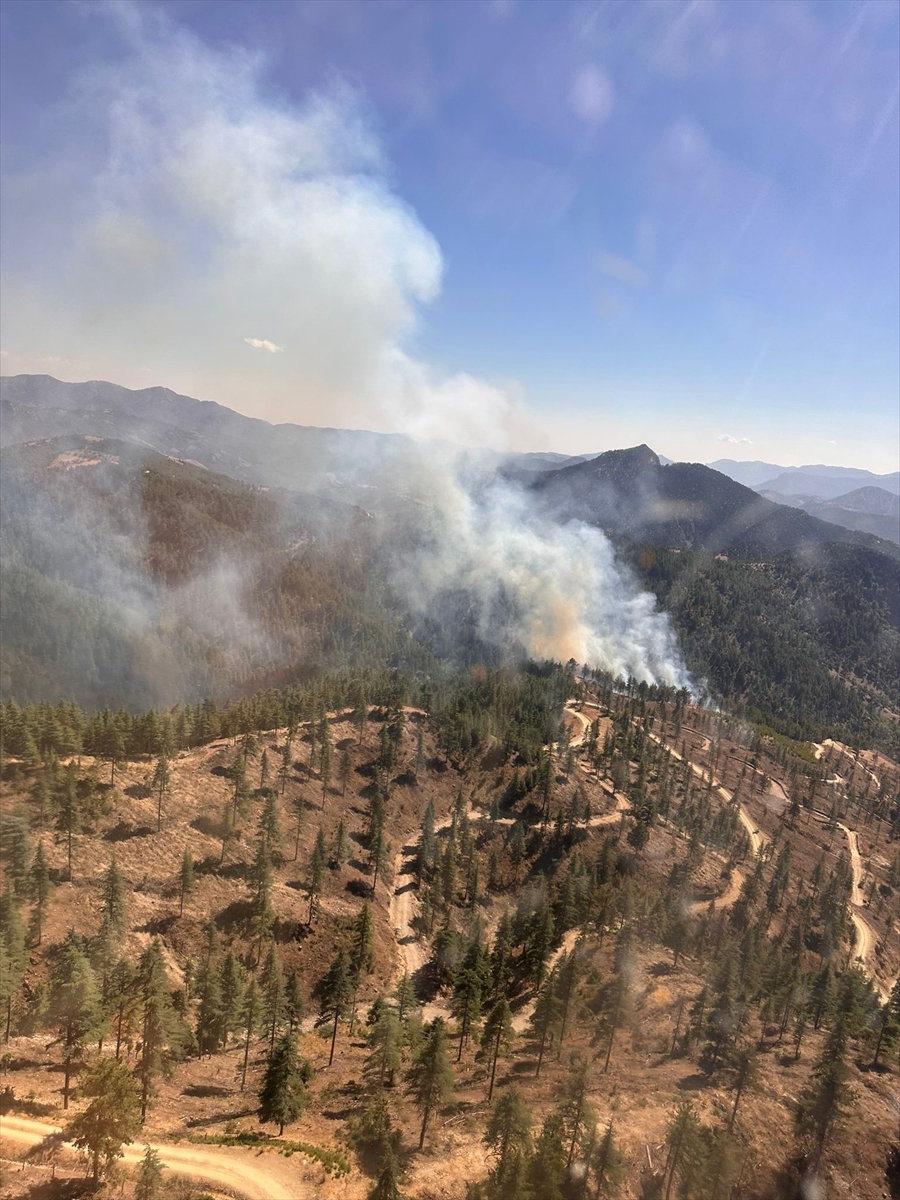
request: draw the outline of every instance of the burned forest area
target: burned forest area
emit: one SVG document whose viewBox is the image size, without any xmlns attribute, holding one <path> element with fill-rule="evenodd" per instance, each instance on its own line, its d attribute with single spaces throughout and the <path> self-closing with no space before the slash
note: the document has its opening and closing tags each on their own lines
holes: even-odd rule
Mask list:
<svg viewBox="0 0 900 1200">
<path fill-rule="evenodd" d="M 228 704 L 91 715 L 71 704 L 3 706 L 2 824 L 2 1196 L 49 1200 L 92 1191 L 142 1200 L 237 1196 L 253 1200 L 434 1198 L 576 1200 L 604 1197 L 793 1198 L 812 1179 L 827 1180 L 830 1194 L 876 1200 L 900 1188 L 896 1105 L 900 1019 L 898 763 L 856 745 L 802 742 L 696 704 L 680 692 L 550 664 L 498 670 L 480 668 L 441 686 L 389 672 L 338 673 Z"/>
</svg>

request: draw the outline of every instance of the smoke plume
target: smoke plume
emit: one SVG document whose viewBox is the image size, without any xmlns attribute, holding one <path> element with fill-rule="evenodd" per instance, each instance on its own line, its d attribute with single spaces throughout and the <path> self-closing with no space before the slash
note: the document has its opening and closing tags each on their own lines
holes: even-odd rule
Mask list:
<svg viewBox="0 0 900 1200">
<path fill-rule="evenodd" d="M 119 66 L 86 79 L 73 108 L 105 127 L 105 163 L 82 183 L 68 217 L 73 254 L 43 292 L 19 289 L 15 274 L 5 282 L 8 343 L 27 346 L 31 329 L 55 328 L 63 356 L 88 371 L 100 360 L 130 386 L 162 382 L 195 395 L 206 395 L 207 366 L 229 375 L 231 391 L 215 399 L 299 423 L 367 426 L 405 432 L 416 442 L 379 476 L 404 474 L 403 493 L 416 503 L 423 525 L 406 550 L 392 552 L 393 586 L 411 614 L 426 614 L 451 590 L 471 596 L 479 636 L 504 652 L 583 662 L 619 674 L 680 685 L 688 682 L 667 620 L 628 579 L 602 532 L 580 522 L 557 524 L 538 513 L 525 488 L 497 477 L 490 460 L 453 448 L 464 444 L 501 449 L 524 422 L 512 390 L 462 374 L 444 377 L 410 355 L 408 346 L 419 309 L 439 294 L 443 262 L 435 239 L 391 188 L 383 151 L 363 98 L 341 83 L 297 106 L 264 93 L 260 62 L 236 52 L 211 49 L 150 6 L 102 6 L 116 20 L 129 54 Z M 240 596 L 249 563 L 219 563 L 206 590 Z M 346 463 L 346 476 L 366 479 L 367 463 Z"/>
</svg>

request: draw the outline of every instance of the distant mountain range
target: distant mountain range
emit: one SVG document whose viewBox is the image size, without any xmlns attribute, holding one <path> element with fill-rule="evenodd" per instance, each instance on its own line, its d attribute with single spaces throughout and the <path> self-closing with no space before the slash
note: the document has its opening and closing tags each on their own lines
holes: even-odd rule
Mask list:
<svg viewBox="0 0 900 1200">
<path fill-rule="evenodd" d="M 814 476 L 819 483 L 825 480 L 844 480 L 840 491 L 846 491 L 854 485 L 872 484 L 900 494 L 900 472 L 880 475 L 862 469 L 820 464 L 791 467 L 759 461 L 737 461 L 729 459 L 720 459 L 707 465 L 727 475 L 736 481 L 756 489 L 772 485 L 777 478 L 784 475 L 799 476 Z M 781 487 L 782 492 L 793 489 Z"/>
<path fill-rule="evenodd" d="M 880 475 L 860 469 L 820 465 L 786 468 L 770 463 L 720 460 L 711 466 L 776 503 L 801 508 L 820 519 L 849 529 L 867 532 L 900 545 L 900 472 Z"/>
</svg>

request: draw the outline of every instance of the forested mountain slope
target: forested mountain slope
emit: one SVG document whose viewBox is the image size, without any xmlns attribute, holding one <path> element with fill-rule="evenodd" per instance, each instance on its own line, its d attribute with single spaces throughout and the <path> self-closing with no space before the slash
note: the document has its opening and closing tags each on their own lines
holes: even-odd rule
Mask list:
<svg viewBox="0 0 900 1200">
<path fill-rule="evenodd" d="M 816 546 L 838 542 L 859 546 L 900 560 L 900 550 L 893 544 L 865 533 L 850 531 L 817 519 L 804 512 L 768 501 L 751 489 L 702 464 L 674 463 L 662 466 L 658 456 L 646 445 L 626 450 L 609 451 L 592 460 L 541 474 L 531 486 L 542 503 L 559 519 L 580 519 L 598 524 L 607 531 L 627 535 L 655 545 L 737 554 L 749 559 L 806 551 Z"/>
<path fill-rule="evenodd" d="M 312 667 L 322 655 L 335 661 L 384 660 L 394 654 L 399 623 L 387 608 L 371 571 L 370 519 L 362 510 L 321 497 L 256 488 L 126 443 L 74 436 L 11 447 L 0 453 L 0 527 L 4 562 L 2 619 L 3 691 L 22 700 L 71 697 L 85 704 L 124 704 L 137 708 L 223 695 L 301 664 Z"/>
</svg>

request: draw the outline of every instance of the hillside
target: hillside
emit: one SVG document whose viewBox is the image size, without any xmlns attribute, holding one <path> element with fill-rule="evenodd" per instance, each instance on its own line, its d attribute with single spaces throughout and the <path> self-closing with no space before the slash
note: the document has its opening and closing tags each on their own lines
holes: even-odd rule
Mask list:
<svg viewBox="0 0 900 1200">
<path fill-rule="evenodd" d="M 806 1163 L 816 1160 L 830 1192 L 880 1199 L 895 1128 L 896 1028 L 882 1023 L 874 986 L 887 993 L 900 965 L 896 894 L 900 863 L 889 842 L 900 769 L 882 758 L 776 739 L 647 688 L 621 695 L 605 681 L 534 669 L 423 689 L 394 675 L 332 678 L 221 710 L 211 706 L 134 721 L 107 717 L 86 721 L 70 708 L 3 712 L 4 742 L 13 752 L 3 769 L 5 894 L 0 931 L 13 952 L 3 1156 L 21 1156 L 36 1121 L 57 1126 L 84 1106 L 76 1091 L 64 1115 L 58 982 L 64 948 L 109 981 L 129 978 L 117 964 L 161 961 L 171 1012 L 158 1068 L 139 1049 L 143 995 L 103 985 L 104 1049 L 152 1080 L 144 1138 L 216 1189 L 201 1153 L 222 1142 L 248 1143 L 269 1184 L 252 1182 L 250 1150 L 231 1149 L 232 1187 L 255 1200 L 308 1196 L 362 1198 L 379 1169 L 378 1132 L 386 1120 L 406 1196 L 462 1200 L 468 1184 L 500 1197 L 497 1171 L 515 1166 L 485 1139 L 490 1106 L 517 1087 L 534 1123 L 515 1170 L 557 1172 L 559 1195 L 576 1196 L 585 1170 L 592 1190 L 612 1161 L 625 1199 L 661 1195 L 669 1175 L 686 1189 L 741 1177 L 743 1197 L 792 1197 Z M 277 1125 L 260 1126 L 257 1095 L 270 1046 L 290 1024 L 312 1069 L 307 1107 L 282 1133 L 295 1157 L 277 1155 Z M 451 1088 L 427 1116 L 421 1151 L 422 1109 L 403 1082 L 430 1037 L 421 1022 L 445 1021 Z M 815 1071 L 840 1041 L 848 1107 L 816 1147 Z M 338 1009 L 323 987 L 342 944 L 357 967 Z M 20 882 L 38 845 L 47 863 L 46 900 L 30 901 Z M 74 1085 L 97 1056 L 97 1024 L 69 1056 Z M 665 1166 L 676 1118 L 692 1129 L 689 1153 Z M 255 979 L 262 1005 L 247 1041 L 245 997 Z M 482 1034 L 506 1004 L 511 1024 L 497 1042 Z M 67 1153 L 49 1148 L 30 1161 L 72 1170 Z M 611 1121 L 615 1157 L 598 1155 Z M 586 1164 L 567 1181 L 566 1160 Z"/>
<path fill-rule="evenodd" d="M 310 494 L 254 487 L 130 444 L 80 435 L 8 447 L 0 455 L 0 530 L 4 563 L 2 619 L 3 692 L 23 700 L 72 697 L 86 704 L 143 707 L 219 697 L 329 655 L 341 663 L 389 655 L 398 624 L 379 596 L 379 581 L 368 572 L 371 555 L 370 517 L 358 507 Z"/>
<path fill-rule="evenodd" d="M 840 542 L 879 552 L 900 562 L 900 552 L 890 542 L 829 524 L 789 507 L 772 503 L 749 488 L 702 464 L 674 463 L 665 466 L 648 446 L 609 452 L 588 461 L 541 474 L 532 487 L 542 504 L 560 520 L 577 519 L 595 523 L 610 532 L 626 535 L 654 545 L 742 555 L 749 559 L 807 551 L 814 547 Z"/>
</svg>

